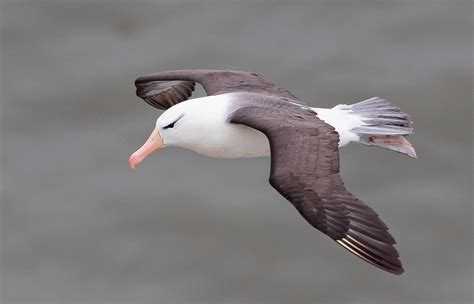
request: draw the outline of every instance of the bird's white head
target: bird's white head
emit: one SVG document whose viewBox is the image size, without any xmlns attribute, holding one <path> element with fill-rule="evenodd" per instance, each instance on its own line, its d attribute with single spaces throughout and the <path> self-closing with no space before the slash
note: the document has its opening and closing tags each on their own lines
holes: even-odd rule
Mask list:
<svg viewBox="0 0 474 304">
<path fill-rule="evenodd" d="M 168 109 L 157 119 L 155 127 L 145 144 L 130 156 L 129 161 L 129 165 L 134 168 L 149 155 L 156 150 L 162 147 L 169 146 L 176 146 L 186 148 L 192 150 L 197 150 L 200 146 L 204 145 L 211 140 L 210 135 L 215 132 L 217 123 L 224 123 L 220 121 L 222 107 L 216 106 L 216 102 L 211 105 L 208 101 L 209 97 L 190 100 L 180 103 Z"/>
</svg>

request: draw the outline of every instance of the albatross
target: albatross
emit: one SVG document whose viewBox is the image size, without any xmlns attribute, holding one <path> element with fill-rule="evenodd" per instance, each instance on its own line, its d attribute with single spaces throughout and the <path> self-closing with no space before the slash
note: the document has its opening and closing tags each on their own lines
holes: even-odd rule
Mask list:
<svg viewBox="0 0 474 304">
<path fill-rule="evenodd" d="M 375 97 L 353 104 L 340 104 L 328 109 L 312 107 L 288 91 L 277 86 L 258 74 L 244 71 L 218 70 L 176 70 L 156 73 L 137 78 L 135 82 L 137 96 L 153 107 L 164 111 L 156 121 L 155 127 L 145 144 L 130 156 L 129 164 L 133 169 L 149 155 L 157 149 L 168 146 L 182 147 L 207 156 L 226 158 L 237 158 L 271 156 L 271 164 L 269 182 L 279 193 L 291 203 L 310 225 L 324 233 L 350 252 L 369 263 L 385 271 L 399 275 L 404 271 L 397 251 L 394 246 L 395 242 L 387 227 L 375 211 L 347 190 L 339 174 L 339 148 L 353 142 L 389 149 L 416 158 L 415 150 L 406 137 L 414 132 L 408 115 L 383 98 Z M 208 96 L 190 99 L 197 82 L 202 86 Z"/>
</svg>

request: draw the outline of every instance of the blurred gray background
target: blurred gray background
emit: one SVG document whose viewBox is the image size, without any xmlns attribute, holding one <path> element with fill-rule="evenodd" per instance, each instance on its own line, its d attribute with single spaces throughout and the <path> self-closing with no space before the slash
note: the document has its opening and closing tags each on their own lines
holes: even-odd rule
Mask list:
<svg viewBox="0 0 474 304">
<path fill-rule="evenodd" d="M 1 4 L 1 186 L 1 265 L 2 303 L 416 303 L 469 303 L 472 296 L 472 5 L 470 1 L 349 1 L 222 1 L 197 3 L 190 1 L 138 2 L 20 1 Z M 395 237 L 407 273 L 399 277 L 381 271 L 356 258 L 310 226 L 267 184 L 269 159 L 214 160 L 184 150 L 167 148 L 151 156 L 135 171 L 128 169 L 127 156 L 144 142 L 160 112 L 140 101 L 134 94 L 133 80 L 141 75 L 162 70 L 184 68 L 244 69 L 259 72 L 314 106 L 331 107 L 339 103 L 352 103 L 374 96 L 384 96 L 412 115 L 416 130 L 413 140 L 420 158 L 416 161 L 395 153 L 353 144 L 342 151 L 342 172 L 348 188 L 377 210 Z"/>
</svg>

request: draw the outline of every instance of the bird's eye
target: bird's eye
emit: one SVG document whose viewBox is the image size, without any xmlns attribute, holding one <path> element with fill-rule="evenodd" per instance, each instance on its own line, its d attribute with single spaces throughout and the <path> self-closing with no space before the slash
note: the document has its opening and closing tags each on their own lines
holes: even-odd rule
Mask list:
<svg viewBox="0 0 474 304">
<path fill-rule="evenodd" d="M 175 124 L 180 120 L 182 119 L 184 115 L 179 116 L 176 120 L 175 118 L 175 121 L 161 128 L 164 129 L 169 129 L 174 128 Z"/>
<path fill-rule="evenodd" d="M 168 129 L 173 128 L 176 122 L 177 121 L 174 122 L 169 124 L 163 127 L 163 129 Z"/>
</svg>

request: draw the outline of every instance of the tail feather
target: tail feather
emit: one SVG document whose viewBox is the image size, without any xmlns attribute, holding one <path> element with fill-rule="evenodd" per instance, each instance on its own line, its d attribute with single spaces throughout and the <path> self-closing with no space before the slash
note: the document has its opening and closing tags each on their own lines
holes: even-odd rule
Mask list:
<svg viewBox="0 0 474 304">
<path fill-rule="evenodd" d="M 397 111 L 401 110 L 397 107 L 392 105 L 391 103 L 384 99 L 379 97 L 372 97 L 372 98 L 350 105 L 354 109 L 367 109 L 382 108 L 386 107 Z"/>
<path fill-rule="evenodd" d="M 348 106 L 350 113 L 360 118 L 362 125 L 355 127 L 351 130 L 359 136 L 359 142 L 368 145 L 376 146 L 388 149 L 405 154 L 412 157 L 416 158 L 416 153 L 411 143 L 405 137 L 413 133 L 413 129 L 411 126 L 410 116 L 386 100 L 378 97 L 374 97 L 367 100 Z"/>
<path fill-rule="evenodd" d="M 354 132 L 363 137 L 369 135 L 408 135 L 413 133 L 413 128 L 411 127 L 411 123 L 409 115 L 403 112 L 397 107 L 386 100 L 378 97 L 373 97 L 373 98 L 351 105 L 350 107 L 352 114 L 357 115 L 365 125 L 353 129 Z"/>
<path fill-rule="evenodd" d="M 338 133 L 340 139 L 339 146 L 343 146 L 351 142 L 357 142 L 372 146 L 376 146 L 388 149 L 408 155 L 416 158 L 416 154 L 413 146 L 405 137 L 413 133 L 413 129 L 411 125 L 410 116 L 386 100 L 378 97 L 374 97 L 351 105 L 341 104 L 330 109 L 316 108 L 312 108 L 316 113 L 318 117 L 334 127 Z"/>
<path fill-rule="evenodd" d="M 412 134 L 414 128 L 402 126 L 386 125 L 379 125 L 373 124 L 373 125 L 358 127 L 353 129 L 354 133 L 355 132 L 359 135 L 407 135 Z"/>
</svg>

